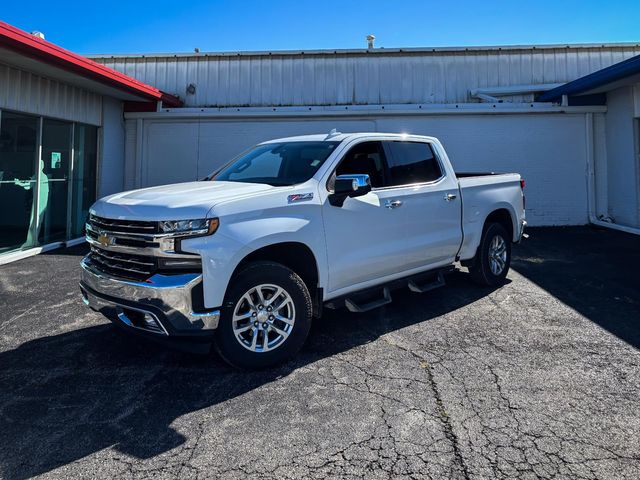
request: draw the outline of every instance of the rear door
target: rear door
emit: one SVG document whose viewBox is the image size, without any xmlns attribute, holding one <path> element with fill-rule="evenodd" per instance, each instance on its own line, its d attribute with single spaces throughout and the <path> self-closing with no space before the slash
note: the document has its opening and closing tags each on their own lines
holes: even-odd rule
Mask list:
<svg viewBox="0 0 640 480">
<path fill-rule="evenodd" d="M 406 254 L 405 263 L 407 269 L 429 266 L 434 268 L 454 261 L 462 240 L 461 217 L 461 202 L 456 178 L 452 172 L 447 172 L 445 166 L 431 143 L 418 141 L 387 141 L 383 142 L 389 165 L 388 191 L 393 193 L 391 200 L 402 203 L 400 208 L 409 217 L 404 232 L 406 236 Z"/>
</svg>

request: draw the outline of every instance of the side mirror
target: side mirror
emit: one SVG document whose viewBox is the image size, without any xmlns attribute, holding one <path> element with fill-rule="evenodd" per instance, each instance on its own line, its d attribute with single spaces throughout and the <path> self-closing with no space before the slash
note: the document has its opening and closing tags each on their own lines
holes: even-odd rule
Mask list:
<svg viewBox="0 0 640 480">
<path fill-rule="evenodd" d="M 329 197 L 329 201 L 331 205 L 341 207 L 344 203 L 347 197 L 356 197 L 365 195 L 371 191 L 371 184 L 369 174 L 349 174 L 347 175 L 340 175 L 336 177 L 334 184 L 334 192 Z"/>
</svg>

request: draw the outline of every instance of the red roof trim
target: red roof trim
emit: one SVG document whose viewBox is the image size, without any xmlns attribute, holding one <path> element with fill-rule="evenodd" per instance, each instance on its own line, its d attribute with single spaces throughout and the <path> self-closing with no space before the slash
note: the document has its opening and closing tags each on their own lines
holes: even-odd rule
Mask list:
<svg viewBox="0 0 640 480">
<path fill-rule="evenodd" d="M 52 43 L 34 36 L 4 22 L 0 21 L 0 45 L 52 65 L 91 79 L 132 94 L 154 101 L 162 101 L 167 107 L 179 107 L 184 104 L 178 97 L 165 93 L 160 90 L 98 63 L 64 49 Z"/>
</svg>

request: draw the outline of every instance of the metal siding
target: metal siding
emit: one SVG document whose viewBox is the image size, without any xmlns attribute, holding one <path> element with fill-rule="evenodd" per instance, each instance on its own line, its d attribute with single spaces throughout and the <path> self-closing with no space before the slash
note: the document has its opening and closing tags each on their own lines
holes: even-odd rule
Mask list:
<svg viewBox="0 0 640 480">
<path fill-rule="evenodd" d="M 99 62 L 185 99 L 186 106 L 196 107 L 380 104 L 462 103 L 471 101 L 468 90 L 481 87 L 567 82 L 640 53 L 640 46 L 625 46 L 500 49 L 368 54 L 357 53 L 278 55 L 211 55 L 105 58 L 94 58 Z M 512 102 L 531 102 L 533 98 L 531 94 L 503 98 Z M 195 95 L 186 95 L 186 85 L 194 83 L 197 89 Z"/>
<path fill-rule="evenodd" d="M 95 125 L 101 126 L 102 104 L 102 96 L 82 89 L 52 80 L 15 68 L 0 63 L 0 108 Z"/>
</svg>

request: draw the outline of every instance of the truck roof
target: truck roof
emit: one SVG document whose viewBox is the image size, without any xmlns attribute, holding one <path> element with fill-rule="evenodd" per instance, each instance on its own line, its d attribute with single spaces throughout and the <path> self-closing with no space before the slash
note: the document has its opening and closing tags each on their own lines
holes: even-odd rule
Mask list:
<svg viewBox="0 0 640 480">
<path fill-rule="evenodd" d="M 434 140 L 434 137 L 399 133 L 369 132 L 349 133 L 333 132 L 326 133 L 296 136 L 274 139 L 260 143 L 262 144 L 286 142 L 319 141 L 338 141 L 351 140 L 356 138 L 371 137 L 389 137 L 401 139 L 417 138 L 427 140 Z"/>
</svg>

